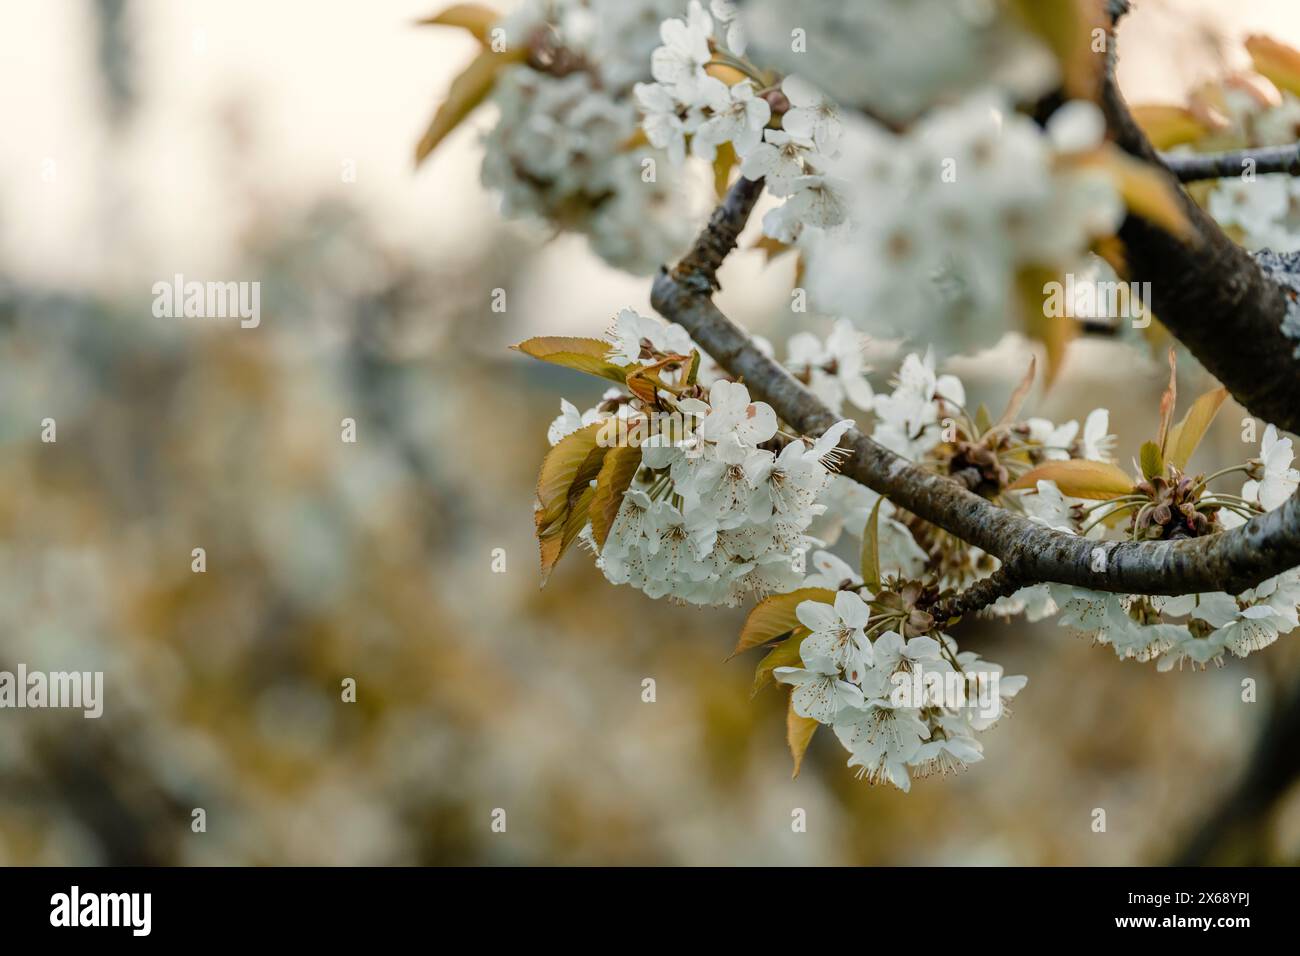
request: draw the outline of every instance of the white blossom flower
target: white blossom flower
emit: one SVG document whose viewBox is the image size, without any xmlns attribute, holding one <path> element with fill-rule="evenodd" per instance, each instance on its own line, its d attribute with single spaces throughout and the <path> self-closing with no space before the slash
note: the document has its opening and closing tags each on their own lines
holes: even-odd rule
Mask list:
<svg viewBox="0 0 1300 956">
<path fill-rule="evenodd" d="M 1194 666 L 1203 667 L 1211 662 L 1220 662 L 1227 648 L 1224 641 L 1224 633 L 1220 630 L 1204 637 L 1197 637 L 1187 630 L 1160 658 L 1157 665 L 1157 671 L 1165 672 L 1189 662 Z"/>
<path fill-rule="evenodd" d="M 1106 122 L 1101 109 L 1093 102 L 1086 100 L 1070 100 L 1054 111 L 1047 124 L 1046 131 L 1053 147 L 1060 153 L 1083 153 L 1100 147 L 1105 142 Z"/>
<path fill-rule="evenodd" d="M 1089 413 L 1085 421 L 1080 452 L 1083 458 L 1096 461 L 1114 462 L 1113 450 L 1116 439 L 1114 435 L 1109 433 L 1109 411 L 1104 408 L 1098 408 Z"/>
<path fill-rule="evenodd" d="M 1262 464 L 1262 478 L 1249 480 L 1243 485 L 1242 496 L 1248 500 L 1257 501 L 1266 511 L 1278 508 L 1293 494 L 1300 481 L 1300 472 L 1290 467 L 1294 457 L 1291 438 L 1280 438 L 1277 428 L 1271 424 L 1266 427 L 1261 443 L 1259 460 Z"/>
<path fill-rule="evenodd" d="M 871 700 L 859 706 L 841 708 L 832 725 L 838 739 L 852 753 L 848 765 L 859 767 L 858 776 L 872 783 L 890 782 L 905 792 L 910 789 L 910 775 L 906 766 L 917 757 L 923 740 L 929 736 L 930 730 L 918 717 L 918 711 L 912 708 L 896 708 L 881 700 Z"/>
<path fill-rule="evenodd" d="M 870 411 L 874 405 L 874 392 L 866 376 L 864 353 L 868 340 L 847 320 L 841 319 L 836 321 L 830 334 L 824 342 L 811 332 L 801 332 L 789 338 L 785 365 L 820 399 L 836 414 L 841 414 L 846 397 L 856 408 Z"/>
<path fill-rule="evenodd" d="M 766 189 L 774 196 L 785 197 L 793 193 L 793 182 L 806 173 L 805 160 L 814 146 L 811 140 L 792 134 L 787 130 L 764 129 L 764 142 L 754 146 L 743 159 L 740 168 L 741 175 L 752 180 L 764 177 Z"/>
<path fill-rule="evenodd" d="M 652 52 L 651 71 L 655 80 L 671 88 L 678 101 L 692 102 L 700 84 L 708 78 L 704 68 L 710 60 L 709 40 L 712 34 L 712 21 L 697 0 L 691 0 L 686 19 L 668 19 L 661 24 L 660 33 L 663 45 Z"/>
<path fill-rule="evenodd" d="M 892 677 L 899 672 L 910 672 L 918 665 L 933 667 L 941 661 L 941 647 L 938 641 L 928 636 L 918 636 L 905 640 L 897 631 L 888 630 L 878 636 L 873 643 L 874 664 L 863 683 L 864 695 L 870 699 L 886 699 L 890 696 Z"/>
<path fill-rule="evenodd" d="M 1030 520 L 1054 530 L 1070 534 L 1077 534 L 1072 512 L 1072 502 L 1066 499 L 1054 481 L 1039 479 L 1036 483 L 1036 493 L 1026 493 L 1019 496 L 1019 500 Z"/>
<path fill-rule="evenodd" d="M 863 701 L 861 691 L 855 686 L 839 677 L 839 668 L 827 658 L 814 656 L 803 658 L 805 668 L 778 667 L 773 670 L 773 676 L 779 682 L 795 686 L 791 699 L 795 713 L 810 718 L 829 725 L 845 707 L 858 707 Z"/>
<path fill-rule="evenodd" d="M 792 243 L 801 235 L 805 225 L 825 230 L 846 223 L 848 213 L 848 184 L 842 180 L 824 175 L 805 175 L 792 180 L 789 185 L 789 197 L 784 204 L 767 212 L 763 220 L 764 233 L 783 242 Z"/>
<path fill-rule="evenodd" d="M 692 140 L 692 153 L 708 160 L 714 159 L 716 147 L 726 142 L 731 142 L 738 156 L 743 158 L 762 141 L 764 129 L 771 115 L 771 105 L 763 98 L 756 95 L 753 83 L 747 78 L 728 88 L 722 87 L 726 91 L 725 100 L 715 92 L 710 94 L 706 104 L 712 114 L 700 124 Z"/>
<path fill-rule="evenodd" d="M 983 760 L 982 746 L 973 736 L 955 735 L 951 737 L 936 737 L 921 744 L 910 762 L 915 775 L 922 777 L 937 773 L 944 775 L 964 770 L 967 765 Z"/>
<path fill-rule="evenodd" d="M 737 14 L 737 9 L 733 0 L 711 0 L 710 11 L 714 19 L 721 25 L 726 27 L 724 42 L 729 51 L 738 55 L 743 55 L 747 45 L 743 27 Z"/>
<path fill-rule="evenodd" d="M 679 165 L 685 160 L 687 125 L 679 113 L 678 104 L 666 88 L 657 83 L 637 83 L 634 88 L 634 95 L 643 115 L 642 124 L 647 139 L 653 146 L 666 150 L 672 164 Z"/>
<path fill-rule="evenodd" d="M 1071 456 L 1071 449 L 1079 430 L 1079 423 L 1073 420 L 1057 425 L 1047 419 L 1039 417 L 1030 417 L 1023 423 L 1027 427 L 1029 440 L 1037 445 L 1041 446 L 1040 453 L 1045 460 L 1068 460 Z"/>
<path fill-rule="evenodd" d="M 812 632 L 800 645 L 801 656 L 805 661 L 813 657 L 830 660 L 838 670 L 845 672 L 851 682 L 861 681 L 861 675 L 874 659 L 872 644 L 865 636 L 864 630 L 870 615 L 870 608 L 856 592 L 842 590 L 837 592 L 833 605 L 815 601 L 803 601 L 796 608 L 796 615 L 800 623 Z"/>
<path fill-rule="evenodd" d="M 875 396 L 877 420 L 872 439 L 909 460 L 918 460 L 940 443 L 941 437 L 940 423 L 943 418 L 956 414 L 965 403 L 964 386 L 956 376 L 936 374 L 933 352 L 928 349 L 923 357 L 914 353 L 907 355 L 899 369 L 897 386 L 891 394 Z"/>
<path fill-rule="evenodd" d="M 854 588 L 859 587 L 863 584 L 862 578 L 849 564 L 830 552 L 823 550 L 817 550 L 812 554 L 811 563 L 815 570 L 806 576 L 801 587 L 821 587 L 833 590 L 838 590 L 846 586 Z"/>
<path fill-rule="evenodd" d="M 593 423 L 601 418 L 600 412 L 595 407 L 580 413 L 576 407 L 565 399 L 561 399 L 561 413 L 551 424 L 548 428 L 547 437 L 549 444 L 553 446 L 566 436 L 585 426 Z"/>
<path fill-rule="evenodd" d="M 709 395 L 710 413 L 698 427 L 697 434 L 704 440 L 729 447 L 735 445 L 747 451 L 772 438 L 776 434 L 777 420 L 772 407 L 762 402 L 752 402 L 747 388 L 743 384 L 719 380 L 712 385 Z"/>
<path fill-rule="evenodd" d="M 782 91 L 793 107 L 782 116 L 782 128 L 790 134 L 811 141 L 819 152 L 828 156 L 833 155 L 837 149 L 842 131 L 842 127 L 836 105 L 814 85 L 796 74 L 790 74 L 782 81 Z"/>
<path fill-rule="evenodd" d="M 1288 174 L 1265 174 L 1248 179 L 1238 176 L 1218 180 L 1209 196 L 1207 209 L 1221 225 L 1239 227 L 1244 234 L 1243 242 L 1249 249 L 1269 248 L 1277 252 L 1292 252 L 1300 250 L 1300 234 L 1291 221 L 1292 202 L 1296 196 L 1295 185 Z"/>
<path fill-rule="evenodd" d="M 695 347 L 687 331 L 675 323 L 670 324 L 653 317 L 643 316 L 631 309 L 623 309 L 617 315 L 607 335 L 612 344 L 607 356 L 614 363 L 626 365 L 649 361 L 652 357 L 651 352 L 686 355 Z"/>
</svg>

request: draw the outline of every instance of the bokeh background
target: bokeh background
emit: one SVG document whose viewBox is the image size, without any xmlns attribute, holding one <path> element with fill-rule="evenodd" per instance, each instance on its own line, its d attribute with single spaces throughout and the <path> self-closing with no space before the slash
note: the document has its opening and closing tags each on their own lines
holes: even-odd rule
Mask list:
<svg viewBox="0 0 1300 956">
<path fill-rule="evenodd" d="M 535 333 L 594 334 L 624 305 L 649 313 L 647 283 L 607 269 L 577 240 L 502 221 L 478 179 L 483 109 L 416 172 L 411 155 L 424 122 L 474 48 L 467 36 L 411 25 L 441 4 L 228 0 L 3 0 L 0 12 L 0 669 L 103 670 L 107 701 L 100 721 L 69 711 L 0 711 L 0 862 L 8 864 L 1135 864 L 1176 860 L 1281 863 L 1300 859 L 1300 717 L 1289 695 L 1300 680 L 1300 642 L 1293 638 L 1220 670 L 1159 674 L 1045 624 L 965 622 L 959 639 L 1031 680 L 1010 717 L 985 736 L 986 759 L 961 776 L 918 781 L 909 795 L 857 783 L 834 742 L 815 739 L 799 780 L 791 781 L 780 692 L 749 697 L 754 659 L 725 661 L 744 612 L 681 608 L 608 586 L 581 553 L 568 556 L 542 592 L 531 535 L 532 485 L 561 394 L 589 406 L 602 386 L 509 353 L 505 346 Z M 1300 44 L 1300 14 L 1288 0 L 1142 2 L 1124 29 L 1122 83 L 1133 101 L 1178 101 L 1190 85 L 1241 62 L 1239 38 L 1257 29 Z M 1164 372 L 1149 353 L 1103 338 L 1082 338 L 1036 412 L 1064 420 L 1105 404 L 1126 455 L 1152 430 Z M 262 326 L 153 317 L 151 286 L 173 277 L 262 282 Z M 723 269 L 723 309 L 776 340 L 794 332 L 786 306 L 793 265 L 744 253 Z M 1023 369 L 1027 346 L 1015 341 L 955 367 L 977 398 L 1002 402 Z M 1240 409 L 1226 406 L 1203 465 L 1241 459 Z M 1183 395 L 1207 384 L 1185 361 Z M 807 810 L 807 833 L 791 833 L 791 809 Z M 1242 678 L 1258 681 L 1258 702 L 1241 702 Z M 357 420 L 357 443 L 339 440 L 344 417 Z M 194 547 L 206 549 L 207 573 L 190 571 Z M 57 443 L 39 440 L 44 418 L 57 421 Z M 1093 808 L 1107 810 L 1107 833 L 1092 832 Z M 507 290 L 507 312 L 490 310 L 494 288 Z M 206 810 L 207 832 L 191 831 L 192 809 Z M 343 679 L 356 680 L 356 703 L 341 700 Z M 657 701 L 641 701 L 645 677 L 656 680 Z M 506 833 L 491 830 L 494 809 L 507 811 Z"/>
</svg>

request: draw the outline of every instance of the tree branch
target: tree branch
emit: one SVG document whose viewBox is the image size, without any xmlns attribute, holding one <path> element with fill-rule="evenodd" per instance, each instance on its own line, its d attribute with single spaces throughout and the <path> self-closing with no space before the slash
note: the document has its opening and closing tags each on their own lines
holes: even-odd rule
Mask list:
<svg viewBox="0 0 1300 956">
<path fill-rule="evenodd" d="M 956 482 L 922 469 L 850 428 L 841 443 L 853 452 L 840 471 L 914 514 L 997 557 L 1023 585 L 1047 581 L 1118 593 L 1177 594 L 1224 590 L 1235 594 L 1300 564 L 1300 491 L 1281 507 L 1231 531 L 1191 540 L 1147 542 L 1099 542 L 1050 530 L 970 492 Z M 661 269 L 652 288 L 651 304 L 661 315 L 681 325 L 723 368 L 746 383 L 752 393 L 772 406 L 780 418 L 805 435 L 820 435 L 838 418 L 786 370 L 755 347 L 748 335 L 721 313 L 712 301 L 718 265 L 735 244 L 761 189 L 761 182 L 740 178 L 691 250 L 673 270 Z"/>
<path fill-rule="evenodd" d="M 1300 341 L 1300 306 L 1294 293 L 1286 291 L 1263 272 L 1245 249 L 1234 243 L 1171 177 L 1170 185 L 1194 231 L 1194 240 L 1186 243 L 1141 217 L 1130 213 L 1119 231 L 1131 280 L 1150 283 L 1151 308 L 1167 329 L 1253 414 L 1292 432 L 1300 431 L 1300 366 L 1295 358 Z M 1101 98 L 1111 136 L 1127 153 L 1161 167 L 1163 161 L 1131 115 L 1115 80 L 1116 42 L 1112 28 Z"/>
<path fill-rule="evenodd" d="M 1001 598 L 1009 596 L 1027 584 L 1010 565 L 1004 564 L 989 576 L 976 582 L 961 592 L 939 601 L 929 610 L 936 621 L 942 622 L 977 611 L 994 603 Z"/>
<path fill-rule="evenodd" d="M 1161 161 L 1181 183 L 1186 183 L 1207 180 L 1239 177 L 1249 169 L 1256 175 L 1283 173 L 1300 177 L 1300 143 L 1284 146 L 1263 147 L 1208 154 L 1184 153 L 1177 154 L 1163 153 L 1158 154 Z"/>
</svg>

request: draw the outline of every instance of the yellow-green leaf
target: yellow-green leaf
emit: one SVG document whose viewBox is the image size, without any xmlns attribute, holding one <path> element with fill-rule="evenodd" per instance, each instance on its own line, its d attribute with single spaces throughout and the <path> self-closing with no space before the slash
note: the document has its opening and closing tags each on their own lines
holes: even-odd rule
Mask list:
<svg viewBox="0 0 1300 956">
<path fill-rule="evenodd" d="M 612 345 L 602 340 L 582 337 L 546 336 L 531 338 L 511 347 L 517 350 L 538 359 L 619 383 L 624 385 L 629 368 L 612 363 L 606 356 Z"/>
<path fill-rule="evenodd" d="M 1055 55 L 1060 65 L 1065 88 L 1072 98 L 1096 98 L 1103 56 L 1092 50 L 1092 30 L 1102 24 L 1101 4 L 1094 0 L 1010 0 L 1009 9 L 1029 31 L 1037 35 Z"/>
<path fill-rule="evenodd" d="M 1197 141 L 1210 132 L 1209 128 L 1199 120 L 1191 110 L 1185 107 L 1170 105 L 1147 104 L 1131 106 L 1130 111 L 1138 125 L 1157 149 L 1166 150 L 1176 146 Z"/>
<path fill-rule="evenodd" d="M 541 556 L 541 588 L 545 586 L 556 563 L 571 546 L 587 522 L 589 509 L 594 493 L 590 487 L 586 487 L 574 498 L 562 521 L 554 525 L 539 536 L 539 544 Z"/>
<path fill-rule="evenodd" d="M 1079 323 L 1059 315 L 1049 315 L 1044 299 L 1049 283 L 1061 283 L 1062 277 L 1057 270 L 1034 266 L 1025 266 L 1017 273 L 1016 284 L 1023 327 L 1026 335 L 1042 343 L 1046 351 L 1045 385 L 1050 386 L 1063 364 L 1069 345 L 1079 335 Z"/>
<path fill-rule="evenodd" d="M 436 15 L 418 20 L 416 25 L 435 25 L 457 27 L 470 32 L 483 46 L 488 44 L 491 27 L 501 19 L 501 15 L 490 8 L 480 4 L 468 3 L 457 3 L 447 8 Z"/>
<path fill-rule="evenodd" d="M 605 456 L 599 473 L 590 509 L 590 518 L 593 536 L 599 548 L 603 548 L 610 528 L 621 506 L 624 495 L 641 463 L 641 451 L 639 447 L 627 445 L 611 448 Z"/>
<path fill-rule="evenodd" d="M 1140 447 L 1140 464 L 1144 477 L 1150 479 L 1162 474 L 1164 469 L 1163 464 L 1163 457 L 1159 446 L 1153 441 L 1147 441 Z"/>
<path fill-rule="evenodd" d="M 748 79 L 745 73 L 734 67 L 725 63 L 712 61 L 705 66 L 705 73 L 719 80 L 729 87 Z"/>
<path fill-rule="evenodd" d="M 775 668 L 785 666 L 802 667 L 800 648 L 802 642 L 811 632 L 803 626 L 798 626 L 790 636 L 774 647 L 760 662 L 756 669 L 751 695 L 755 695 L 773 680 L 773 672 Z"/>
<path fill-rule="evenodd" d="M 537 498 L 540 506 L 536 514 L 539 533 L 559 520 L 567 508 L 570 489 L 592 452 L 598 450 L 597 439 L 602 422 L 594 422 L 564 437 L 544 457 L 537 484 Z"/>
<path fill-rule="evenodd" d="M 792 778 L 797 778 L 800 770 L 804 755 L 819 724 L 816 719 L 801 716 L 794 711 L 793 694 L 788 705 L 786 725 L 787 729 L 787 741 L 794 762 Z"/>
<path fill-rule="evenodd" d="M 1245 39 L 1245 46 L 1252 59 L 1255 70 L 1262 74 L 1270 80 L 1279 88 L 1300 97 L 1300 52 L 1294 48 L 1264 35 L 1255 34 Z"/>
<path fill-rule="evenodd" d="M 437 146 L 450 133 L 490 94 L 501 70 L 522 60 L 528 50 L 521 48 L 500 53 L 489 50 L 482 51 L 453 82 L 446 98 L 438 108 L 416 147 L 416 164 L 421 163 Z"/>
<path fill-rule="evenodd" d="M 1170 449 L 1168 460 L 1181 470 L 1185 470 L 1188 462 L 1208 430 L 1228 394 L 1226 388 L 1218 387 L 1198 397 L 1184 417 L 1171 431 L 1166 445 Z"/>
<path fill-rule="evenodd" d="M 724 198 L 728 190 L 731 172 L 737 161 L 737 155 L 730 141 L 726 141 L 717 147 L 713 164 L 714 185 L 716 194 L 719 199 Z"/>
<path fill-rule="evenodd" d="M 769 596 L 755 606 L 747 618 L 731 657 L 786 634 L 799 625 L 796 613 L 797 606 L 804 601 L 813 600 L 833 604 L 835 599 L 835 592 L 827 588 L 802 588 L 791 592 Z"/>
<path fill-rule="evenodd" d="M 1175 237 L 1186 241 L 1194 235 L 1194 230 L 1183 206 L 1179 188 L 1165 171 L 1132 156 L 1110 143 L 1102 148 L 1079 158 L 1077 162 L 1081 165 L 1093 165 L 1105 171 L 1124 200 L 1129 211 L 1166 231 Z"/>
<path fill-rule="evenodd" d="M 1134 485 L 1133 479 L 1116 466 L 1108 463 L 1088 460 L 1068 460 L 1047 462 L 1029 471 L 1009 486 L 1009 490 L 1034 489 L 1038 480 L 1050 480 L 1055 482 L 1062 493 L 1067 496 L 1095 500 L 1105 500 L 1129 493 Z"/>
<path fill-rule="evenodd" d="M 881 505 L 884 500 L 883 496 L 877 498 L 864 528 L 862 537 L 861 568 L 860 572 L 865 584 L 873 594 L 879 592 L 881 585 L 880 555 L 878 523 Z"/>
</svg>

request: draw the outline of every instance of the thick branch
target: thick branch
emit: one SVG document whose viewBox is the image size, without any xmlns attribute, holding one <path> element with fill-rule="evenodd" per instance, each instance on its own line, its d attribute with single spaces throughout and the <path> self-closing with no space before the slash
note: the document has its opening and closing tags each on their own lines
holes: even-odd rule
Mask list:
<svg viewBox="0 0 1300 956">
<path fill-rule="evenodd" d="M 1159 153 L 1160 159 L 1181 183 L 1239 177 L 1249 170 L 1254 175 L 1282 173 L 1300 177 L 1300 143 L 1286 146 L 1263 147 L 1208 154 L 1186 153 Z"/>
<path fill-rule="evenodd" d="M 1246 250 L 1236 244 L 1172 179 L 1181 208 L 1194 228 L 1195 240 L 1186 243 L 1137 215 L 1129 214 L 1119 231 L 1131 280 L 1150 283 L 1151 307 L 1160 320 L 1251 413 L 1292 432 L 1300 431 L 1300 366 L 1295 358 L 1300 339 L 1294 338 L 1300 318 L 1286 319 L 1292 310 L 1300 312 L 1295 297 L 1265 275 Z M 1131 115 L 1114 78 L 1115 44 L 1113 34 L 1101 100 L 1111 134 L 1120 147 L 1135 156 L 1160 166 L 1162 160 Z"/>
<path fill-rule="evenodd" d="M 899 506 L 999 558 L 1016 580 L 1026 583 L 1048 581 L 1119 593 L 1174 594 L 1224 590 L 1235 594 L 1300 564 L 1300 492 L 1279 508 L 1229 532 L 1192 540 L 1149 542 L 1098 542 L 1054 531 L 979 497 L 950 479 L 928 472 L 851 429 L 840 443 L 853 451 L 841 472 L 890 499 Z M 744 380 L 753 394 L 770 404 L 781 418 L 803 434 L 819 435 L 838 418 L 785 369 L 757 349 L 748 336 L 715 307 L 709 291 L 716 286 L 717 250 L 732 247 L 756 198 L 757 185 L 741 178 L 705 231 L 723 228 L 726 232 L 712 238 L 704 236 L 676 268 L 661 270 L 652 288 L 652 304 L 663 316 L 685 327 L 698 344 L 731 374 Z"/>
</svg>

